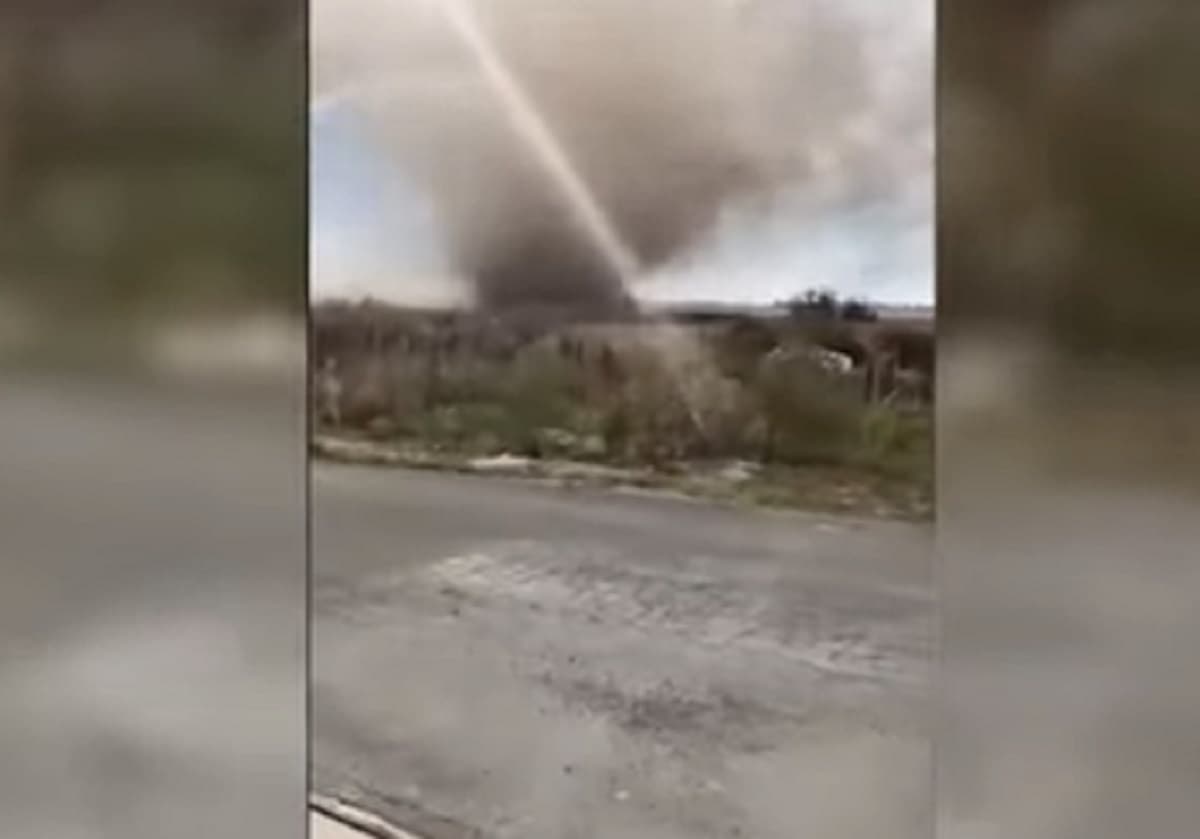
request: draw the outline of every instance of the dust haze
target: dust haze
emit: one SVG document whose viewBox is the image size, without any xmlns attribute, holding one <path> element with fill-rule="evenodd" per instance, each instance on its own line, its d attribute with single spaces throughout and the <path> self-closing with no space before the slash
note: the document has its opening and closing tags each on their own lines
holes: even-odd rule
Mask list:
<svg viewBox="0 0 1200 839">
<path fill-rule="evenodd" d="M 769 208 L 774 195 L 799 186 L 809 188 L 820 207 L 877 201 L 902 189 L 916 175 L 928 178 L 931 84 L 921 70 L 931 36 L 931 14 L 914 2 L 909 16 L 853 4 L 753 2 L 607 0 L 567 4 L 546 0 L 495 0 L 471 4 L 481 28 L 554 135 L 644 274 L 694 247 L 729 205 Z M 316 103 L 340 101 L 353 111 L 375 144 L 433 199 L 455 271 L 470 283 L 478 303 L 487 306 L 559 305 L 596 312 L 628 305 L 631 290 L 581 228 L 537 155 L 513 128 L 513 113 L 488 85 L 466 47 L 432 0 L 316 0 L 313 7 L 313 86 Z"/>
</svg>

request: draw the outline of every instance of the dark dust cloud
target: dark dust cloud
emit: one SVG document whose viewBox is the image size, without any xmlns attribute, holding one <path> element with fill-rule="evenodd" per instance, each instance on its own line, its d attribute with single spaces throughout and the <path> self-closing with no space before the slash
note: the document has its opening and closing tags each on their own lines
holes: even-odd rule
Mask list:
<svg viewBox="0 0 1200 839">
<path fill-rule="evenodd" d="M 640 267 L 648 271 L 682 254 L 709 232 L 728 203 L 812 180 L 849 201 L 869 201 L 910 177 L 914 143 L 926 128 L 913 114 L 923 106 L 921 91 L 899 91 L 913 107 L 898 107 L 895 83 L 886 90 L 890 104 L 882 108 L 877 49 L 869 27 L 840 6 L 811 2 L 803 4 L 617 0 L 566 4 L 544 0 L 497 0 L 472 6 L 484 30 L 566 152 Z M 471 53 L 431 3 L 363 0 L 320 6 L 314 16 L 314 84 L 318 95 L 361 87 L 365 94 L 349 99 L 380 148 L 432 196 L 450 249 L 454 269 L 471 283 L 477 302 L 490 308 L 549 304 L 597 312 L 628 305 L 627 284 L 584 231 L 537 155 L 514 127 L 513 111 L 486 81 Z"/>
</svg>

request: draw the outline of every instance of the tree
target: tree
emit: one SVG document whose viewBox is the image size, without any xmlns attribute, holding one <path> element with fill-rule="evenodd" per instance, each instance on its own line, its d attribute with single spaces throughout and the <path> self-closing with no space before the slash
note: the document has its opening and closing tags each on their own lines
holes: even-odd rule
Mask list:
<svg viewBox="0 0 1200 839">
<path fill-rule="evenodd" d="M 878 320 L 878 312 L 873 306 L 864 300 L 856 299 L 850 299 L 840 303 L 840 318 L 845 321 L 862 322 L 874 322 Z"/>
<path fill-rule="evenodd" d="M 791 316 L 796 319 L 836 319 L 838 315 L 838 301 L 834 292 L 826 289 L 809 289 L 801 295 L 794 298 L 786 304 Z"/>
</svg>

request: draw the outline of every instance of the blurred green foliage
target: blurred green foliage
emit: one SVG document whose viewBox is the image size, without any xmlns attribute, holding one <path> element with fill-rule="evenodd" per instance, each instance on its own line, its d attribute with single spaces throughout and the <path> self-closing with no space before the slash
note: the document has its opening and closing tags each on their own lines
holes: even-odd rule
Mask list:
<svg viewBox="0 0 1200 839">
<path fill-rule="evenodd" d="M 1200 72 L 1200 5 L 1191 0 L 958 0 L 939 9 L 938 56 L 939 136 L 939 304 L 943 334 L 997 321 L 1039 331 L 1072 358 L 1096 359 L 1100 353 L 1151 365 L 1192 364 L 1200 348 L 1200 332 L 1193 327 L 1200 310 L 1200 216 L 1193 211 L 1200 196 L 1200 168 L 1194 160 L 1200 136 L 1195 80 Z"/>
<path fill-rule="evenodd" d="M 306 69 L 303 4 L 278 0 L 217 0 L 207 3 L 124 1 L 99 4 L 82 2 L 8 3 L 0 13 L 2 76 L 0 91 L 0 217 L 0 272 L 8 295 L 59 321 L 112 315 L 120 319 L 266 307 L 301 312 L 306 300 Z"/>
</svg>

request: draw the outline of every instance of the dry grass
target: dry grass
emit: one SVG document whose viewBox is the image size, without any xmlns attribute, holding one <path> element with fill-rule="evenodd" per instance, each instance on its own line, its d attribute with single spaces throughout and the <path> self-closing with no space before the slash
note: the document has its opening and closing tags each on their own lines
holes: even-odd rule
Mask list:
<svg viewBox="0 0 1200 839">
<path fill-rule="evenodd" d="M 318 334 L 318 358 L 335 358 L 340 392 L 328 393 L 318 408 L 318 429 L 466 457 L 506 454 L 545 460 L 590 462 L 669 475 L 681 471 L 681 464 L 745 462 L 756 466 L 756 480 L 715 491 L 759 502 L 806 506 L 868 508 L 876 501 L 908 508 L 927 506 L 932 486 L 932 424 L 930 407 L 868 405 L 860 376 L 830 374 L 800 354 L 767 357 L 767 342 L 723 341 L 720 335 L 626 326 L 555 329 L 514 337 L 507 325 L 445 320 L 438 332 L 413 325 L 334 330 Z M 845 484 L 845 495 L 862 498 L 845 504 L 837 498 Z"/>
</svg>

